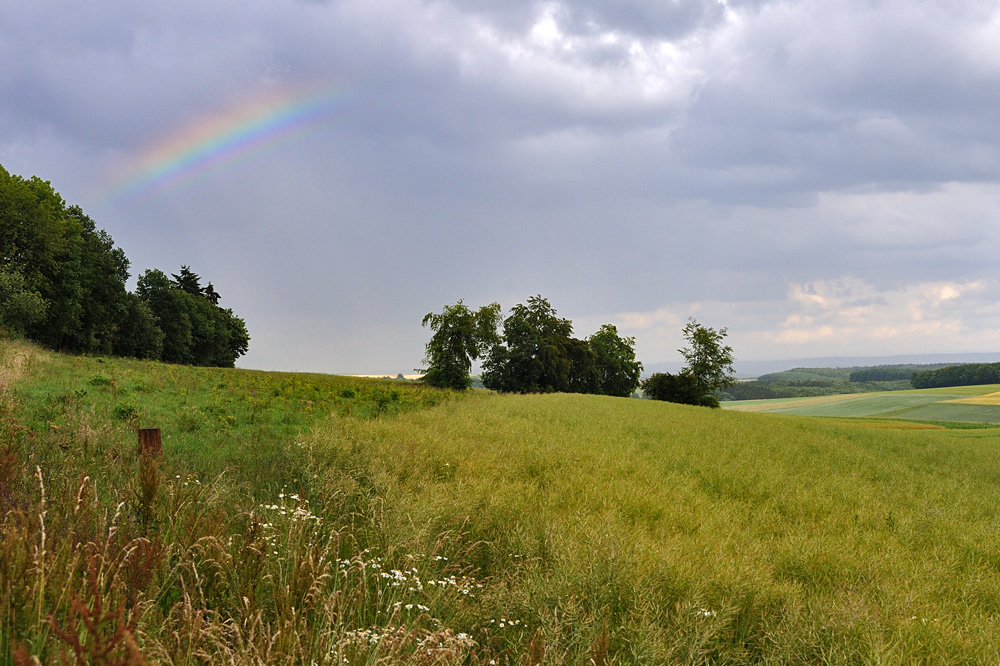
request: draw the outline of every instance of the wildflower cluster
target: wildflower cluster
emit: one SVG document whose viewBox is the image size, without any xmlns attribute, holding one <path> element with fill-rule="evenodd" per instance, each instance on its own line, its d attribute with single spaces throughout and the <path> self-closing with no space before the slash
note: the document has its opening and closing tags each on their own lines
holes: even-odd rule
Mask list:
<svg viewBox="0 0 1000 666">
<path fill-rule="evenodd" d="M 189 485 L 200 486 L 202 485 L 201 481 L 194 474 L 188 474 L 184 476 L 178 475 L 175 476 L 175 484 L 179 484 L 184 487 L 188 487 Z"/>
<path fill-rule="evenodd" d="M 413 568 L 407 571 L 395 569 L 379 572 L 379 576 L 390 584 L 391 587 L 407 587 L 408 591 L 423 591 L 423 581 L 419 578 L 417 569 Z"/>
<path fill-rule="evenodd" d="M 936 623 L 941 620 L 938 618 L 928 618 L 915 616 L 911 616 L 909 619 L 914 622 L 918 621 L 922 624 L 932 623 Z"/>
<path fill-rule="evenodd" d="M 463 632 L 455 634 L 450 628 L 446 628 L 438 632 L 431 634 L 425 638 L 419 643 L 418 648 L 421 651 L 425 651 L 428 656 L 451 654 L 476 647 L 477 643 L 467 634 Z"/>
<path fill-rule="evenodd" d="M 464 596 L 474 596 L 473 591 L 480 589 L 484 586 L 473 578 L 466 576 L 457 577 L 453 575 L 439 578 L 422 579 L 417 568 L 413 567 L 406 569 L 386 569 L 381 557 L 376 556 L 368 559 L 361 558 L 337 560 L 338 568 L 344 571 L 356 565 L 362 570 L 371 570 L 377 573 L 378 578 L 386 582 L 388 587 L 404 589 L 409 592 L 424 592 L 426 587 L 442 590 L 452 589 Z M 443 556 L 434 556 L 434 562 L 446 562 L 448 558 Z M 361 556 L 367 555 L 370 551 L 366 549 Z"/>
<path fill-rule="evenodd" d="M 521 620 L 515 619 L 500 618 L 499 620 L 491 620 L 486 624 L 490 625 L 494 625 L 502 629 L 507 628 L 524 628 L 526 625 Z"/>
<path fill-rule="evenodd" d="M 311 511 L 309 507 L 309 502 L 295 493 L 288 494 L 281 492 L 278 496 L 283 504 L 262 504 L 260 508 L 270 511 L 277 512 L 278 515 L 289 517 L 293 522 L 298 521 L 314 521 L 318 525 L 322 523 L 322 519 Z M 287 498 L 295 502 L 294 506 L 289 503 L 284 501 Z"/>
<path fill-rule="evenodd" d="M 388 627 L 384 628 L 376 627 L 369 628 L 353 630 L 347 631 L 344 636 L 344 642 L 348 644 L 375 646 L 379 645 L 384 640 L 390 640 L 397 639 L 406 633 L 405 627 Z"/>
<path fill-rule="evenodd" d="M 479 644 L 468 634 L 463 632 L 455 632 L 449 628 L 440 629 L 431 633 L 415 632 L 399 625 L 385 628 L 375 627 L 347 631 L 339 644 L 330 651 L 331 656 L 336 657 L 344 647 L 353 647 L 362 652 L 388 648 L 391 654 L 398 651 L 404 654 L 412 650 L 418 656 L 425 656 L 431 659 L 430 663 L 442 663 L 442 659 L 450 660 L 461 656 Z M 345 656 L 344 663 L 351 663 Z M 426 663 L 422 660 L 418 663 Z"/>
</svg>

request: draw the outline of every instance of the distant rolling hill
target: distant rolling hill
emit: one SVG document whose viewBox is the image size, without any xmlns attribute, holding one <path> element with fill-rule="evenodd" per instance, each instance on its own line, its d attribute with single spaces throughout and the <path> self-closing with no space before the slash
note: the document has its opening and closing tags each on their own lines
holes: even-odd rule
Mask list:
<svg viewBox="0 0 1000 666">
<path fill-rule="evenodd" d="M 977 363 L 1000 362 L 1000 352 L 986 352 L 982 353 L 954 353 L 881 356 L 856 356 L 801 358 L 797 359 L 737 361 L 734 366 L 738 378 L 754 378 L 766 374 L 798 368 L 838 368 L 904 364 L 967 363 Z M 650 374 L 657 372 L 678 372 L 683 364 L 679 362 L 645 363 L 645 373 Z"/>
</svg>

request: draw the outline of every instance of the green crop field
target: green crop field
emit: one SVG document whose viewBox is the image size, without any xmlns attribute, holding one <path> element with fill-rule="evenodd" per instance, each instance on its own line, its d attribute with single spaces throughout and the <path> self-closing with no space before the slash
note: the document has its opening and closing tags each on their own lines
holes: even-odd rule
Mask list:
<svg viewBox="0 0 1000 666">
<path fill-rule="evenodd" d="M 0 358 L 0 664 L 75 662 L 202 664 L 912 664 L 997 663 L 1000 652 L 1000 429 L 908 429 L 903 421 L 847 420 L 700 408 L 639 400 L 562 394 L 515 396 L 437 391 L 411 384 L 311 375 L 208 370 L 107 359 L 64 357 L 5 340 Z M 134 428 L 161 427 L 163 458 L 137 457 Z M 871 403 L 864 410 L 916 411 L 946 404 L 915 392 L 909 402 Z"/>
<path fill-rule="evenodd" d="M 920 390 L 898 391 L 882 393 L 827 396 L 816 398 L 798 398 L 762 401 L 744 401 L 723 403 L 724 408 L 739 411 L 764 412 L 804 416 L 885 418 L 927 421 L 960 422 L 991 424 L 1000 424 L 1000 405 L 992 395 L 1000 390 L 999 385 L 984 385 Z"/>
</svg>

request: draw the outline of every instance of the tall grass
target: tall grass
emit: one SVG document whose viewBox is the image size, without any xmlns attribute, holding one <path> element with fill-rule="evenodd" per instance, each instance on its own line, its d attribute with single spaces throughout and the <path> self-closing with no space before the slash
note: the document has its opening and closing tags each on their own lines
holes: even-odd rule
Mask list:
<svg viewBox="0 0 1000 666">
<path fill-rule="evenodd" d="M 595 396 L 463 396 L 407 385 L 320 376 L 201 370 L 107 359 L 68 358 L 6 343 L 0 350 L 0 419 L 0 664 L 66 663 L 541 664 L 723 664 L 991 663 L 1000 653 L 1000 560 L 997 431 L 904 431 L 858 423 L 739 413 Z M 158 425 L 164 432 L 163 459 L 137 455 L 134 429 Z"/>
<path fill-rule="evenodd" d="M 385 543 L 376 551 L 364 547 L 378 532 L 384 506 L 363 479 L 336 468 L 300 440 L 315 422 L 387 417 L 454 399 L 454 394 L 401 384 L 330 377 L 201 370 L 135 362 L 55 356 L 27 346 L 7 343 L 0 350 L 0 364 L 12 378 L 0 394 L 0 663 L 142 663 L 372 663 L 420 653 L 430 663 L 453 662 L 470 650 L 470 638 L 435 621 L 429 613 L 459 603 L 471 581 L 444 560 L 415 555 Z M 164 431 L 164 459 L 137 455 L 135 426 L 159 425 Z M 416 607 L 407 595 L 417 575 L 428 581 Z"/>
<path fill-rule="evenodd" d="M 999 552 L 996 436 L 870 428 L 866 425 L 714 411 L 658 403 L 579 396 L 529 396 L 461 402 L 395 422 L 350 424 L 348 437 L 331 438 L 332 445 L 366 442 L 365 455 L 378 469 L 394 521 L 384 527 L 396 542 L 455 533 L 454 549 L 491 581 L 490 591 L 465 619 L 472 635 L 494 616 L 516 617 L 525 621 L 524 637 L 540 632 L 554 663 L 584 663 L 595 644 L 607 645 L 608 658 L 623 663 L 885 663 L 990 662 L 998 653 Z"/>
</svg>

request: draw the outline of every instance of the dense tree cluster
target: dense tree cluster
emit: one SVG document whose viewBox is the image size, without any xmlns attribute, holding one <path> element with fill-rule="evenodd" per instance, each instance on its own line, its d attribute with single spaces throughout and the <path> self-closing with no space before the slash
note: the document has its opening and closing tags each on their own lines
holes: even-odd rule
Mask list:
<svg viewBox="0 0 1000 666">
<path fill-rule="evenodd" d="M 441 314 L 430 313 L 424 319 L 424 325 L 430 325 L 434 333 L 426 348 L 427 371 L 423 380 L 433 385 L 460 389 L 468 387 L 472 359 L 483 358 L 482 382 L 485 387 L 502 392 L 569 392 L 629 396 L 638 387 L 643 365 L 635 359 L 634 338 L 619 336 L 616 327 L 606 323 L 597 333 L 584 340 L 573 338 L 572 322 L 559 316 L 548 300 L 539 295 L 529 298 L 526 304 L 514 305 L 507 317 L 500 321 L 500 306 L 495 303 L 473 312 L 460 301 L 454 306 L 446 306 Z"/>
<path fill-rule="evenodd" d="M 0 166 L 0 330 L 23 336 L 56 350 L 77 353 L 104 353 L 184 363 L 229 367 L 248 350 L 249 337 L 244 321 L 230 310 L 218 307 L 219 295 L 211 284 L 202 289 L 199 277 L 184 266 L 172 280 L 158 270 L 145 271 L 134 294 L 126 290 L 130 264 L 123 250 L 77 206 L 68 206 L 47 181 L 13 175 Z"/>
<path fill-rule="evenodd" d="M 737 382 L 720 393 L 719 400 L 751 400 L 774 399 L 784 397 L 792 397 L 792 395 L 785 395 L 791 391 L 787 385 L 783 384 L 777 387 L 773 384 L 756 381 L 746 381 L 742 382 Z"/>
<path fill-rule="evenodd" d="M 474 312 L 460 300 L 454 305 L 446 306 L 441 314 L 429 313 L 424 317 L 422 324 L 431 328 L 434 334 L 426 347 L 425 361 L 429 366 L 424 372 L 423 381 L 433 386 L 467 390 L 472 382 L 470 374 L 473 361 L 479 359 L 489 347 L 499 341 L 496 331 L 501 307 L 496 303 L 485 306 Z"/>
<path fill-rule="evenodd" d="M 860 368 L 851 372 L 849 376 L 849 381 L 854 383 L 910 380 L 918 370 L 918 366 L 906 365 L 881 365 L 863 368 Z"/>
<path fill-rule="evenodd" d="M 916 373 L 911 379 L 912 386 L 919 389 L 958 386 L 964 386 L 1000 383 L 1000 363 L 979 363 L 977 364 L 966 364 L 950 366 L 935 370 L 930 370 Z"/>
<path fill-rule="evenodd" d="M 683 330 L 683 334 L 690 346 L 679 350 L 686 360 L 686 365 L 679 374 L 655 373 L 642 383 L 643 393 L 653 399 L 700 406 L 719 407 L 718 391 L 734 384 L 733 364 L 734 360 L 733 349 L 724 343 L 727 333 L 726 327 L 719 330 L 703 326 L 691 317 Z"/>
</svg>

